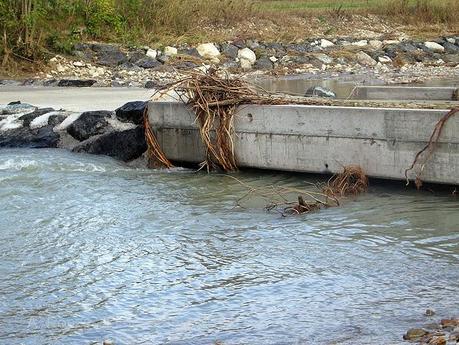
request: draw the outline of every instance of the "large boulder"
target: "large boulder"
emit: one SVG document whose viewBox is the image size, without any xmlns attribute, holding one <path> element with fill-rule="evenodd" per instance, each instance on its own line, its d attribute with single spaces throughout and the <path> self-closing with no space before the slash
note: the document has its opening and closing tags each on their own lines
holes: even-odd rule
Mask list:
<svg viewBox="0 0 459 345">
<path fill-rule="evenodd" d="M 127 55 L 120 51 L 107 51 L 105 52 L 101 52 L 99 55 L 97 63 L 100 65 L 105 66 L 111 66 L 111 67 L 120 65 L 128 61 L 128 59 Z"/>
<path fill-rule="evenodd" d="M 444 52 L 445 48 L 441 45 L 440 44 L 435 42 L 428 41 L 424 43 L 424 46 L 431 51 L 440 53 L 443 52 Z"/>
<path fill-rule="evenodd" d="M 119 108 L 115 111 L 116 116 L 120 121 L 125 122 L 131 122 L 137 124 L 143 124 L 143 116 L 145 109 L 147 105 L 147 102 L 141 101 L 135 101 L 133 102 L 129 102 L 125 104 Z"/>
<path fill-rule="evenodd" d="M 96 83 L 98 81 L 90 79 L 86 80 L 68 79 L 62 79 L 58 82 L 57 86 L 62 87 L 90 87 Z"/>
<path fill-rule="evenodd" d="M 19 118 L 18 120 L 22 121 L 24 127 L 29 127 L 31 122 L 36 118 L 47 113 L 54 111 L 54 109 L 52 108 L 39 108 L 30 113 L 24 115 L 20 117 Z"/>
<path fill-rule="evenodd" d="M 262 70 L 266 70 L 273 69 L 274 65 L 272 61 L 267 57 L 262 57 L 256 61 L 254 67 L 257 69 Z"/>
<path fill-rule="evenodd" d="M 243 48 L 238 51 L 238 58 L 241 60 L 245 60 L 252 65 L 255 63 L 256 59 L 256 55 L 254 51 L 253 51 L 249 48 Z"/>
<path fill-rule="evenodd" d="M 136 66 L 146 69 L 150 69 L 158 67 L 162 65 L 162 63 L 156 60 L 149 57 L 145 57 L 136 62 L 135 63 Z"/>
<path fill-rule="evenodd" d="M 31 112 L 35 111 L 38 108 L 34 106 L 26 103 L 21 103 L 20 101 L 16 101 L 10 103 L 5 106 L 0 108 L 0 115 L 10 115 L 24 113 Z"/>
<path fill-rule="evenodd" d="M 206 59 L 212 59 L 216 58 L 220 56 L 220 52 L 216 46 L 212 43 L 204 43 L 206 44 L 201 44 L 196 48 L 200 56 Z"/>
<path fill-rule="evenodd" d="M 109 124 L 107 118 L 111 117 L 112 112 L 108 111 L 91 111 L 83 113 L 71 124 L 67 127 L 67 132 L 74 138 L 80 141 L 84 141 L 91 137 L 105 132 Z"/>
<path fill-rule="evenodd" d="M 239 48 L 232 44 L 224 44 L 223 47 L 222 54 L 227 57 L 232 59 L 236 59 L 238 55 Z"/>
<path fill-rule="evenodd" d="M 130 161 L 139 157 L 146 151 L 147 147 L 145 139 L 144 129 L 140 126 L 136 128 L 122 131 L 112 131 L 89 139 L 74 147 L 73 152 L 83 152 L 92 154 L 105 155 L 124 161 Z"/>
<path fill-rule="evenodd" d="M 371 56 L 366 53 L 362 51 L 361 51 L 356 54 L 357 61 L 361 64 L 365 66 L 375 66 L 377 63 Z"/>
<path fill-rule="evenodd" d="M 53 126 L 46 126 L 38 129 L 32 129 L 24 127 L 5 131 L 0 131 L 0 148 L 54 148 L 58 147 L 60 137 L 59 134 L 53 131 Z"/>
</svg>

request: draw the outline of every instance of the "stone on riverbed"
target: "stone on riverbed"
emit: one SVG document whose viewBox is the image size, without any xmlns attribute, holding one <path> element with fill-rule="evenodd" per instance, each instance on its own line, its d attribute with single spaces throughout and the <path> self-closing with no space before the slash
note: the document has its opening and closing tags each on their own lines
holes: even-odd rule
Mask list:
<svg viewBox="0 0 459 345">
<path fill-rule="evenodd" d="M 83 141 L 95 135 L 102 134 L 106 129 L 109 124 L 107 120 L 113 113 L 109 111 L 89 111 L 81 114 L 73 123 L 68 126 L 67 131 L 72 137 L 80 141 Z"/>
<path fill-rule="evenodd" d="M 32 129 L 24 127 L 14 129 L 0 132 L 0 147 L 5 148 L 54 148 L 58 147 L 59 139 L 60 138 L 59 134 L 53 131 L 53 126 L 48 126 L 36 129 Z"/>
<path fill-rule="evenodd" d="M 18 114 L 22 113 L 31 112 L 37 109 L 37 107 L 31 105 L 26 103 L 22 103 L 19 101 L 15 101 L 17 102 L 13 102 L 9 103 L 5 108 L 0 109 L 0 115 L 7 115 Z"/>
<path fill-rule="evenodd" d="M 97 136 L 91 138 L 79 144 L 73 148 L 73 152 L 83 152 L 92 154 L 105 155 L 127 162 L 135 159 L 141 156 L 145 152 L 147 148 L 144 131 L 143 127 L 139 127 L 122 131 L 113 131 Z"/>
<path fill-rule="evenodd" d="M 445 48 L 441 45 L 435 42 L 429 42 L 429 41 L 424 43 L 425 47 L 434 52 L 444 52 Z"/>
<path fill-rule="evenodd" d="M 409 329 L 403 338 L 406 340 L 416 340 L 421 338 L 427 334 L 427 333 L 424 329 L 418 328 L 411 328 L 413 329 Z"/>
<path fill-rule="evenodd" d="M 145 109 L 147 105 L 147 102 L 141 101 L 135 101 L 133 102 L 128 102 L 119 108 L 115 111 L 117 119 L 123 122 L 131 122 L 137 124 L 142 124 L 143 120 L 143 116 Z"/>
</svg>

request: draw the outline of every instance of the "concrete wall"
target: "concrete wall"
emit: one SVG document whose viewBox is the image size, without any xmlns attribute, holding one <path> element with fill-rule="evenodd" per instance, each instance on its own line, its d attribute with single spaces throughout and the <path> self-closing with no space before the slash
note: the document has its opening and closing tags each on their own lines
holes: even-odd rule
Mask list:
<svg viewBox="0 0 459 345">
<path fill-rule="evenodd" d="M 288 106 L 242 106 L 235 119 L 235 144 L 236 156 L 239 166 L 288 171 L 323 173 L 332 173 L 340 171 L 343 165 L 356 164 L 362 166 L 369 175 L 374 177 L 394 179 L 404 179 L 404 172 L 411 164 L 417 152 L 426 144 L 436 123 L 448 110 L 419 110 L 329 107 L 286 105 Z M 167 156 L 172 160 L 190 162 L 201 162 L 204 158 L 204 151 L 194 119 L 194 115 L 181 103 L 150 103 L 149 112 L 150 121 L 157 135 L 159 142 Z M 423 174 L 425 181 L 441 183 L 459 184 L 459 115 L 450 119 L 446 126 L 436 151 Z"/>
<path fill-rule="evenodd" d="M 351 95 L 352 99 L 383 100 L 443 100 L 447 101 L 458 100 L 457 88 L 453 87 L 419 87 L 387 86 L 357 86 Z"/>
</svg>

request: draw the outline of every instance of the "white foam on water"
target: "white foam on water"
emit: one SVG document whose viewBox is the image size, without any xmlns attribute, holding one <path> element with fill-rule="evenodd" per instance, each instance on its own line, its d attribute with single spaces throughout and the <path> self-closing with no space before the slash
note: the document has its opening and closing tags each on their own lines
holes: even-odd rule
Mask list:
<svg viewBox="0 0 459 345">
<path fill-rule="evenodd" d="M 34 119 L 30 124 L 30 128 L 33 129 L 35 129 L 43 127 L 47 125 L 48 125 L 48 121 L 50 116 L 64 114 L 63 112 L 57 111 L 51 111 Z"/>
<path fill-rule="evenodd" d="M 9 159 L 5 160 L 7 161 L 0 162 L 0 170 L 18 170 L 16 171 L 27 169 L 33 167 L 38 167 L 39 165 L 38 161 L 32 160 L 25 160 Z"/>
<path fill-rule="evenodd" d="M 19 121 L 18 119 L 25 114 L 21 113 L 20 113 L 18 114 L 10 115 L 6 116 L 3 120 L 0 121 L 0 131 L 4 131 L 14 129 L 21 128 L 23 125 L 23 121 Z"/>
<path fill-rule="evenodd" d="M 115 130 L 120 131 L 132 129 L 137 127 L 138 126 L 132 123 L 128 123 L 122 122 L 117 119 L 112 117 L 113 118 L 107 118 L 107 121 Z"/>
<path fill-rule="evenodd" d="M 59 131 L 63 131 L 67 129 L 68 127 L 69 126 L 80 117 L 82 113 L 71 113 L 62 123 L 56 126 L 55 126 L 53 130 L 56 132 Z"/>
</svg>

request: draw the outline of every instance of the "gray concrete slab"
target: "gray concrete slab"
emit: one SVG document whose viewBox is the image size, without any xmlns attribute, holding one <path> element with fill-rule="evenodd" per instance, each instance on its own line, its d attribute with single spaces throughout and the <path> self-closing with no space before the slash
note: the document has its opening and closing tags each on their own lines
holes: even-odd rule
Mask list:
<svg viewBox="0 0 459 345">
<path fill-rule="evenodd" d="M 429 110 L 308 106 L 293 105 L 281 106 L 258 106 L 253 105 L 241 107 L 235 119 L 235 154 L 239 166 L 266 169 L 319 173 L 338 173 L 344 165 L 358 164 L 363 168 L 369 176 L 397 180 L 404 179 L 404 172 L 411 164 L 416 154 L 427 142 L 436 123 L 448 110 Z M 205 154 L 194 119 L 194 114 L 181 103 L 165 102 L 150 103 L 149 118 L 161 145 L 167 157 L 172 160 L 197 163 L 203 160 Z M 446 125 L 436 151 L 423 173 L 424 180 L 437 183 L 459 184 L 459 117 L 453 117 Z"/>
<path fill-rule="evenodd" d="M 455 87 L 414 87 L 410 86 L 408 87 L 402 86 L 357 86 L 352 92 L 350 98 L 353 99 L 378 100 L 428 100 L 426 101 L 433 100 L 458 101 L 458 89 Z"/>
<path fill-rule="evenodd" d="M 0 104 L 6 104 L 13 101 L 19 101 L 41 107 L 53 107 L 57 109 L 61 108 L 66 110 L 80 112 L 94 110 L 114 110 L 120 106 L 130 101 L 142 100 L 146 100 L 151 97 L 153 90 L 141 88 L 105 88 L 99 87 L 79 88 L 41 87 L 11 86 L 0 86 Z"/>
</svg>

